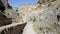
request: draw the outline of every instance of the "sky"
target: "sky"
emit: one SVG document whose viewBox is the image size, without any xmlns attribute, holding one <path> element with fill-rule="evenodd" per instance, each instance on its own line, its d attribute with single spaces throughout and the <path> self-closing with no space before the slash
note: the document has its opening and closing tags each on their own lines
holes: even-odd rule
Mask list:
<svg viewBox="0 0 60 34">
<path fill-rule="evenodd" d="M 8 0 L 8 3 L 13 7 L 17 7 L 24 4 L 36 3 L 37 3 L 38 0 Z"/>
</svg>

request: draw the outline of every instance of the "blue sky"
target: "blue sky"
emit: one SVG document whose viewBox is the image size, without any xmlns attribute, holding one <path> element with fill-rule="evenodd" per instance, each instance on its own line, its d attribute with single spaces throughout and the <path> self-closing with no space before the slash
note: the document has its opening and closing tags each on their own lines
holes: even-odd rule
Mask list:
<svg viewBox="0 0 60 34">
<path fill-rule="evenodd" d="M 14 7 L 17 7 L 23 4 L 28 4 L 33 3 L 37 3 L 38 0 L 8 0 L 9 4 Z"/>
</svg>

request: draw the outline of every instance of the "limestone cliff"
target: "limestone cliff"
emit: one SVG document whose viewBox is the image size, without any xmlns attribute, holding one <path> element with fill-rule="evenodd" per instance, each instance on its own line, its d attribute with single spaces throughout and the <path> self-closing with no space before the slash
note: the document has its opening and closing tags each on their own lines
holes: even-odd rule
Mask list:
<svg viewBox="0 0 60 34">
<path fill-rule="evenodd" d="M 27 24 L 26 26 L 25 26 L 23 34 L 60 34 L 60 5 L 59 0 L 43 0 L 45 1 L 41 0 L 42 1 L 44 1 L 42 3 L 32 4 L 24 5 L 20 6 L 18 10 L 20 15 L 21 15 L 23 21 L 28 23 Z"/>
<path fill-rule="evenodd" d="M 12 18 L 12 24 L 11 24 L 4 26 L 0 27 L 0 33 L 3 34 L 21 34 L 19 33 L 24 34 L 60 34 L 60 2 L 59 4 L 60 0 L 39 0 L 38 3 L 34 4 L 29 4 L 21 5 L 17 10 L 13 10 L 9 9 L 5 11 L 5 15 L 9 18 Z M 2 4 L 5 6 L 7 5 Z M 5 0 L 5 1 L 6 1 L 7 0 Z M 24 29 L 24 27 L 25 27 L 25 28 Z M 23 29 L 20 29 L 21 28 Z"/>
</svg>

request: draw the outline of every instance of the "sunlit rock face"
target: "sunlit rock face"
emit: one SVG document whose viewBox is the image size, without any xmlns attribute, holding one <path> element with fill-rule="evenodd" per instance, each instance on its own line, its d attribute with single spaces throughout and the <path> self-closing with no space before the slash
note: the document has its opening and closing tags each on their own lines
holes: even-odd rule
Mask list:
<svg viewBox="0 0 60 34">
<path fill-rule="evenodd" d="M 11 9 L 7 9 L 9 10 L 5 10 L 4 12 L 7 17 L 8 18 L 12 18 L 12 21 L 15 22 L 21 22 L 22 20 L 18 10 L 14 9 L 13 10 Z"/>
<path fill-rule="evenodd" d="M 46 0 L 46 1 L 42 2 L 42 4 L 41 3 L 39 4 L 38 2 L 37 4 L 27 4 L 27 5 L 23 5 L 19 7 L 18 10 L 11 10 L 11 9 L 9 9 L 5 11 L 5 13 L 8 18 L 12 18 L 12 25 L 10 24 L 5 26 L 5 27 L 2 26 L 2 27 L 0 27 L 0 32 L 1 34 L 60 34 L 60 4 L 59 3 L 56 3 L 56 1 L 53 0 Z M 1 28 L 4 29 L 1 31 Z M 7 0 L 4 0 L 4 1 L 7 1 Z M 20 23 L 22 23 L 21 25 Z M 2 20 L 5 21 L 5 20 Z M 5 6 L 5 5 L 3 4 Z M 22 28 L 20 29 L 20 28 Z M 3 0 L 2 0 L 3 1 Z M 7 2 L 6 3 L 7 3 Z M 17 23 L 18 23 L 18 24 Z M 17 24 L 17 25 L 16 25 Z M 25 28 L 24 27 L 25 27 Z M 22 32 L 23 31 L 23 32 Z"/>
<path fill-rule="evenodd" d="M 39 6 L 39 4 L 29 4 L 29 5 L 23 5 L 23 6 L 19 7 L 18 11 L 19 11 L 19 13 L 22 18 L 24 22 L 27 22 L 27 25 L 25 26 L 23 34 L 60 34 L 60 25 L 58 20 L 59 20 L 59 16 L 57 16 L 60 13 L 60 7 L 59 6 L 60 4 L 57 4 L 56 1 L 50 2 L 50 3 L 43 3 Z M 58 7 L 59 7 L 59 8 Z M 58 10 L 57 10 L 58 9 Z"/>
</svg>

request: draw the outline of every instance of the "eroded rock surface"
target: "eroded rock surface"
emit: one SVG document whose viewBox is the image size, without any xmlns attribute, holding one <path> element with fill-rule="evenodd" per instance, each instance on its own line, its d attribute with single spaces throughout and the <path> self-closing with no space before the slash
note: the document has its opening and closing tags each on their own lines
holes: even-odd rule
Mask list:
<svg viewBox="0 0 60 34">
<path fill-rule="evenodd" d="M 0 0 L 0 11 L 2 11 L 2 12 L 7 9 L 9 8 L 13 8 L 9 5 L 8 0 Z"/>
<path fill-rule="evenodd" d="M 12 27 L 8 28 L 3 30 L 0 34 L 22 34 L 24 28 L 26 24 L 26 23 L 23 24 Z"/>
<path fill-rule="evenodd" d="M 58 0 L 45 0 L 45 1 L 43 1 L 42 3 L 39 3 L 40 1 L 37 4 L 27 4 L 27 5 L 23 5 L 19 7 L 18 10 L 11 10 L 11 9 L 9 9 L 5 11 L 5 13 L 8 18 L 14 18 L 12 19 L 13 23 L 19 23 L 22 22 L 23 24 L 25 24 L 25 25 L 20 25 L 15 27 L 15 26 L 14 27 L 11 26 L 10 28 L 7 28 L 2 31 L 1 34 L 20 34 L 21 31 L 22 31 L 23 28 L 23 33 L 21 33 L 21 34 L 60 34 L 60 4 L 59 3 L 57 3 Z M 20 27 L 22 28 L 20 29 Z M 23 22 L 26 22 L 26 23 Z M 26 23 L 28 23 L 26 24 Z M 24 28 L 24 27 L 26 27 Z M 6 30 L 6 29 L 8 29 Z M 41 0 L 42 1 L 42 0 Z M 14 11 L 14 12 L 13 11 Z M 10 25 L 10 24 L 9 25 Z M 14 25 L 14 24 L 13 24 Z M 25 26 L 26 25 L 26 26 Z M 23 27 L 24 26 L 24 27 Z M 8 31 L 7 30 L 8 30 Z M 18 31 L 18 32 L 17 32 Z"/>
<path fill-rule="evenodd" d="M 23 34 L 60 34 L 60 27 L 59 23 L 60 25 L 59 20 L 60 19 L 58 14 L 60 13 L 60 7 L 59 6 L 60 4 L 56 3 L 58 0 L 50 0 L 45 2 L 44 2 L 41 4 L 32 4 L 20 6 L 19 10 L 18 8 L 19 13 L 21 16 L 24 22 L 27 22 L 27 25 L 25 26 Z M 59 7 L 59 8 L 58 9 L 58 7 Z M 29 28 L 30 28 L 30 29 L 29 30 Z"/>
</svg>

